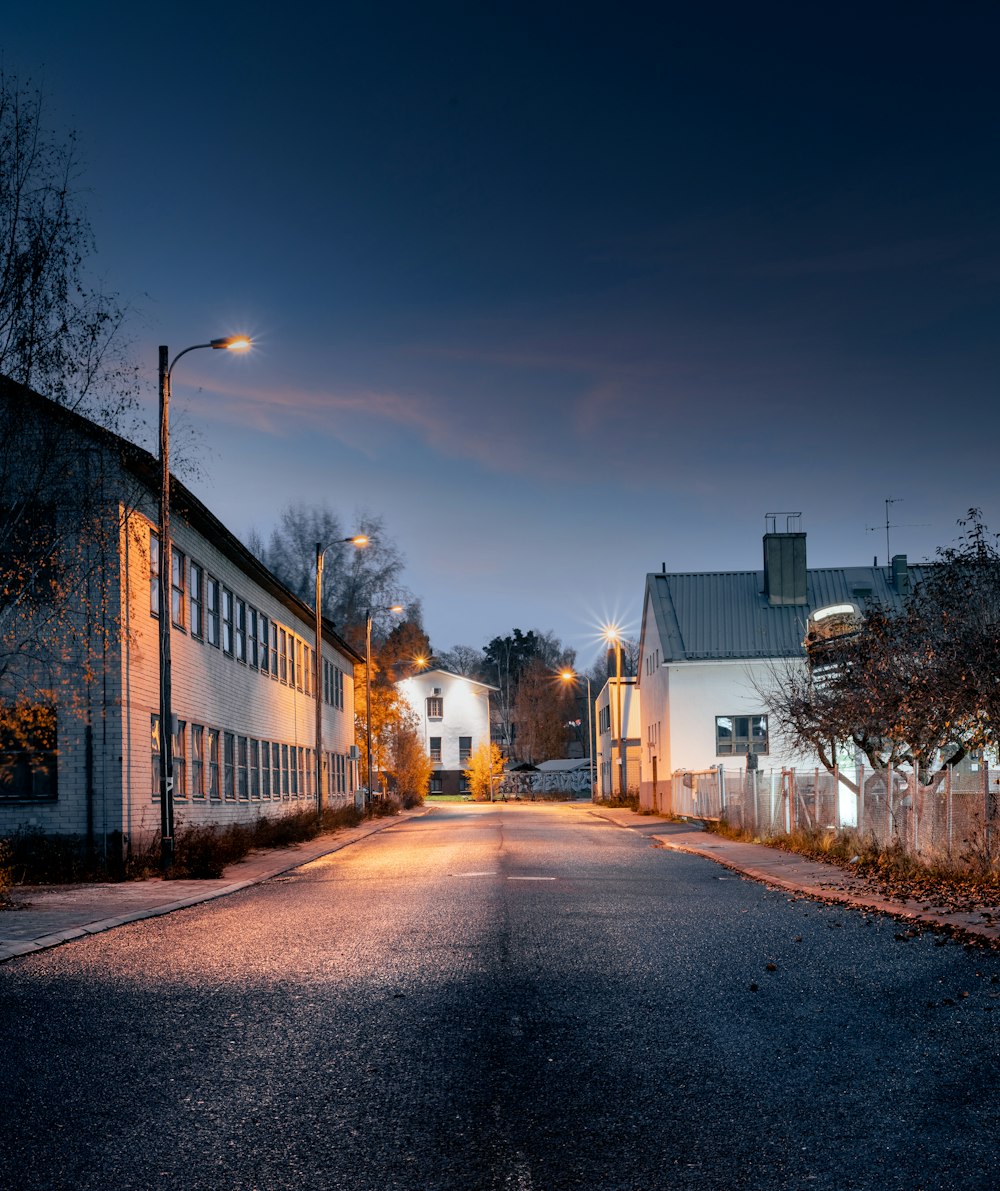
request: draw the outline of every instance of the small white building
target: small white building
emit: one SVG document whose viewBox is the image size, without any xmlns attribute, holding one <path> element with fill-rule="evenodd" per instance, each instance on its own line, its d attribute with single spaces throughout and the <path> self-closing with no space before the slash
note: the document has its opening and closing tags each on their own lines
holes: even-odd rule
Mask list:
<svg viewBox="0 0 1000 1191">
<path fill-rule="evenodd" d="M 498 688 L 440 669 L 421 671 L 398 682 L 397 687 L 416 716 L 419 733 L 434 767 L 431 779 L 430 793 L 462 793 L 467 791 L 468 783 L 464 774 L 472 755 L 481 744 L 490 740 L 490 694 Z"/>
<path fill-rule="evenodd" d="M 641 731 L 640 698 L 637 681 L 634 677 L 624 677 L 620 680 L 611 676 L 595 700 L 597 749 L 596 756 L 596 796 L 602 800 L 621 796 L 623 765 L 625 793 L 639 790 L 641 775 Z"/>
</svg>

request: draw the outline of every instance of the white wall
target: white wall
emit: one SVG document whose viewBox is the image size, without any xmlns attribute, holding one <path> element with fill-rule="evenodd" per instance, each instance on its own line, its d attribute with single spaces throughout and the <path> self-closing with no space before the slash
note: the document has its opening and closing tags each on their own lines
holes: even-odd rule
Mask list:
<svg viewBox="0 0 1000 1191">
<path fill-rule="evenodd" d="M 483 684 L 439 670 L 422 672 L 400 681 L 397 686 L 417 717 L 418 729 L 428 753 L 430 737 L 441 737 L 441 760 L 437 768 L 450 771 L 462 770 L 466 764 L 460 760 L 459 737 L 471 737 L 471 746 L 473 753 L 489 736 L 488 701 L 489 688 Z M 443 718 L 429 719 L 427 713 L 427 699 L 434 697 L 434 691 L 440 687 L 443 703 Z"/>
</svg>

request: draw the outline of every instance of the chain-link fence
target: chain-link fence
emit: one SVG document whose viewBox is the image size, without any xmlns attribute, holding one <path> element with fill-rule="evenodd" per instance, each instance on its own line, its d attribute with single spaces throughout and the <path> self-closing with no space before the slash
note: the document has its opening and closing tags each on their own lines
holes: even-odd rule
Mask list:
<svg viewBox="0 0 1000 1191">
<path fill-rule="evenodd" d="M 922 785 L 912 771 L 900 769 L 875 770 L 859 767 L 831 774 L 824 769 L 728 770 L 721 766 L 706 771 L 674 773 L 670 787 L 672 805 L 661 809 L 681 816 L 721 820 L 763 836 L 805 829 L 834 830 L 851 827 L 884 846 L 893 844 L 925 859 L 989 863 L 1000 850 L 1000 772 L 982 765 L 976 770 L 945 769 L 931 785 Z"/>
</svg>

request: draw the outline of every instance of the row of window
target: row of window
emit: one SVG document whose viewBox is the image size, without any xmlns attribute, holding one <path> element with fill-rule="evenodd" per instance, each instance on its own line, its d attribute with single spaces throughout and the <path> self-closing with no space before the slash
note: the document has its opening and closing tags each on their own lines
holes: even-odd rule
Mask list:
<svg viewBox="0 0 1000 1191">
<path fill-rule="evenodd" d="M 314 657 L 313 650 L 306 641 L 235 594 L 196 562 L 175 547 L 171 549 L 171 618 L 173 625 L 200 641 L 217 648 L 234 660 L 312 697 Z M 324 658 L 322 670 L 323 702 L 340 710 L 344 709 L 344 671 Z M 160 542 L 156 531 L 150 530 L 150 610 L 152 615 L 159 616 Z"/>
<path fill-rule="evenodd" d="M 470 761 L 472 753 L 472 736 L 459 736 L 459 763 L 464 765 Z M 428 740 L 428 745 L 430 760 L 435 763 L 442 763 L 442 738 L 438 736 L 431 736 Z"/>
<path fill-rule="evenodd" d="M 209 726 L 177 720 L 172 740 L 173 796 L 175 800 L 270 801 L 313 798 L 315 794 L 315 750 L 301 746 L 254 738 Z M 352 763 L 346 754 L 326 753 L 326 769 L 331 794 L 347 794 L 354 790 Z M 161 740 L 159 714 L 151 714 L 151 791 L 154 801 L 159 799 Z"/>
</svg>

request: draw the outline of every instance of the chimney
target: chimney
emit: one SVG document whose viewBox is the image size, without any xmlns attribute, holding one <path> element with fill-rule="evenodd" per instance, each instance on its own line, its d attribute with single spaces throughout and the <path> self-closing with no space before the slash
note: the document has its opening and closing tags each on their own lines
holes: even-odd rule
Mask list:
<svg viewBox="0 0 1000 1191">
<path fill-rule="evenodd" d="M 807 601 L 806 534 L 798 529 L 801 513 L 766 514 L 766 532 L 763 539 L 764 561 L 764 591 L 771 606 L 794 605 L 805 605 Z M 777 532 L 777 519 L 780 515 L 786 518 L 785 532 Z"/>
<path fill-rule="evenodd" d="M 909 581 L 907 555 L 893 555 L 891 562 L 891 574 L 892 584 L 898 594 L 905 595 L 909 589 Z"/>
</svg>

